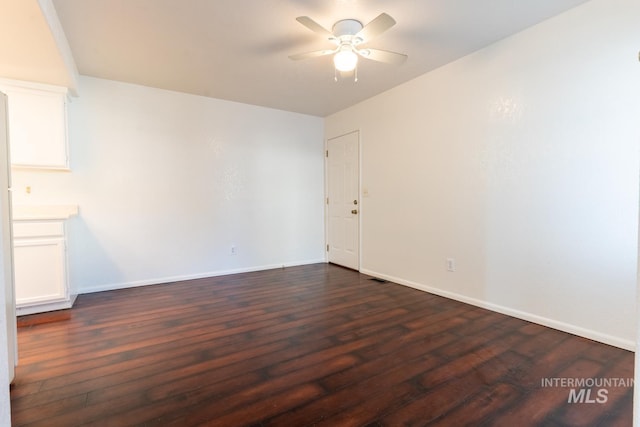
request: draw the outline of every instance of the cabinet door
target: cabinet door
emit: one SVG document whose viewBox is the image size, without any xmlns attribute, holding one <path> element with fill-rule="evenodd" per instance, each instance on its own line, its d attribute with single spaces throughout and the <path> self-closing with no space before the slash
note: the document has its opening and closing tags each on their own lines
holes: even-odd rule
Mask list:
<svg viewBox="0 0 640 427">
<path fill-rule="evenodd" d="M 14 242 L 14 265 L 16 300 L 18 306 L 63 300 L 67 298 L 65 259 L 65 243 L 63 237 L 32 240 L 28 239 L 22 240 L 17 238 Z"/>
<path fill-rule="evenodd" d="M 68 169 L 66 115 L 66 93 L 34 89 L 5 87 L 9 102 L 8 114 L 9 118 L 10 148 L 11 163 L 15 166 L 58 169 Z"/>
</svg>

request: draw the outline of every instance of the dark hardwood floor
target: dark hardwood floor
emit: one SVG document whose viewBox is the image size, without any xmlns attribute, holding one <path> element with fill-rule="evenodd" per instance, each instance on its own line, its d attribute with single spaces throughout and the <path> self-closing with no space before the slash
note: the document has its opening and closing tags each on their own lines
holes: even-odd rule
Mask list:
<svg viewBox="0 0 640 427">
<path fill-rule="evenodd" d="M 70 314 L 55 322 L 23 322 L 19 332 L 20 363 L 11 393 L 13 426 L 196 426 L 400 426 L 404 425 L 471 426 L 485 425 L 508 426 L 631 426 L 633 387 L 595 387 L 580 394 L 579 388 L 542 386 L 544 378 L 623 379 L 633 378 L 633 353 L 391 283 L 379 283 L 364 275 L 332 265 L 313 265 L 91 294 L 80 296 Z M 581 403 L 568 403 L 572 392 Z"/>
</svg>

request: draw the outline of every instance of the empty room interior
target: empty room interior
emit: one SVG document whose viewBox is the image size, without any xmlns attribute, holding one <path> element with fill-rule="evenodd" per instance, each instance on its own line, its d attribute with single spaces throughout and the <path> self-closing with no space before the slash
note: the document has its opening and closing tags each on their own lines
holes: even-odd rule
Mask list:
<svg viewBox="0 0 640 427">
<path fill-rule="evenodd" d="M 640 154 L 640 3 L 635 0 L 444 1 L 262 0 L 0 0 L 0 126 L 2 273 L 0 299 L 0 426 L 135 425 L 289 426 L 640 425 L 640 404 L 634 404 L 635 350 L 638 337 L 637 290 Z"/>
</svg>

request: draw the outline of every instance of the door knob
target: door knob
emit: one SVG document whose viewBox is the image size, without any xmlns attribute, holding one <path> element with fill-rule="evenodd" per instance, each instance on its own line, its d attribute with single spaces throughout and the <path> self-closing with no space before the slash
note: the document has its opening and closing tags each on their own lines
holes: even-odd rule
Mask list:
<svg viewBox="0 0 640 427">
<path fill-rule="evenodd" d="M 357 205 L 358 203 L 357 199 L 356 201 L 355 199 L 353 202 L 354 205 Z"/>
<path fill-rule="evenodd" d="M 356 214 L 359 212 L 355 209 L 351 211 L 352 214 Z"/>
</svg>

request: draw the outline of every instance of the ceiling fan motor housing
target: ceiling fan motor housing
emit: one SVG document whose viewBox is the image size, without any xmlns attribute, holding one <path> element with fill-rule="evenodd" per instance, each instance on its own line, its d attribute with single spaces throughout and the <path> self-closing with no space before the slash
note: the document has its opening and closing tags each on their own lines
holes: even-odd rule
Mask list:
<svg viewBox="0 0 640 427">
<path fill-rule="evenodd" d="M 351 19 L 345 19 L 336 22 L 332 28 L 333 33 L 336 37 L 341 38 L 345 36 L 352 36 L 356 34 L 363 28 L 363 24 L 357 20 Z"/>
</svg>

